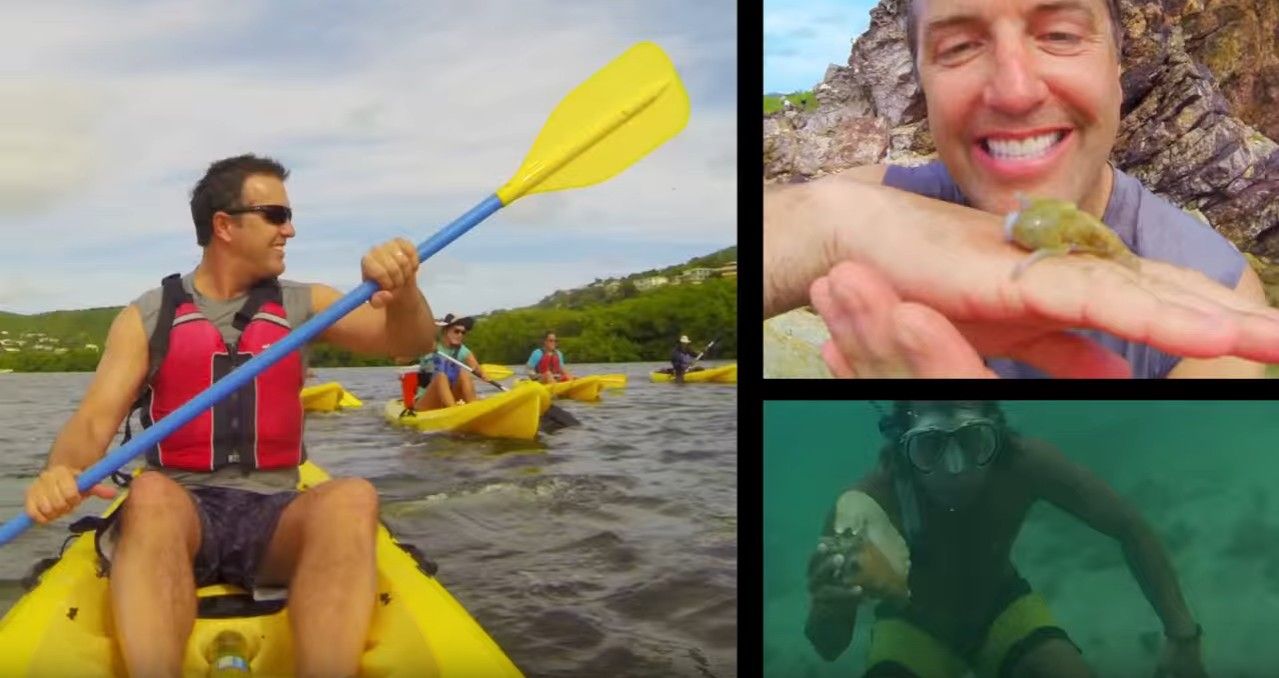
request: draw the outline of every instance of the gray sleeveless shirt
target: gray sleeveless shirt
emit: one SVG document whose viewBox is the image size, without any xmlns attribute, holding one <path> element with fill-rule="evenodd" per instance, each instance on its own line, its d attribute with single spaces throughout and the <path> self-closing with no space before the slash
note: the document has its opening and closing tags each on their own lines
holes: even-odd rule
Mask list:
<svg viewBox="0 0 1279 678">
<path fill-rule="evenodd" d="M 266 493 L 270 493 L 295 489 L 298 479 L 296 468 L 246 472 L 240 468 L 226 467 L 211 473 L 205 473 L 150 467 L 163 473 L 183 485 L 213 485 Z M 240 331 L 233 326 L 234 317 L 247 300 L 247 294 L 230 300 L 209 299 L 194 289 L 192 272 L 182 276 L 183 288 L 192 295 L 194 302 L 201 312 L 220 332 L 224 341 L 229 345 L 239 340 Z M 290 326 L 296 327 L 312 317 L 310 284 L 280 279 L 283 302 Z M 162 288 L 158 286 L 138 296 L 131 304 L 139 309 L 146 337 L 150 337 L 156 329 L 162 298 Z M 159 356 L 149 356 L 148 383 L 159 368 Z M 307 353 L 305 347 L 302 351 L 303 369 L 307 367 Z"/>
<path fill-rule="evenodd" d="M 1115 168 L 1113 187 L 1102 220 L 1139 256 L 1195 270 L 1232 289 L 1239 283 L 1246 261 L 1230 241 L 1208 226 L 1148 190 L 1136 179 Z M 941 162 L 936 161 L 917 167 L 889 166 L 883 178 L 884 185 L 956 204 L 969 205 L 968 201 Z M 1128 341 L 1097 330 L 1079 329 L 1072 332 L 1089 338 L 1128 360 L 1134 378 L 1165 378 L 1181 358 L 1145 345 Z M 1045 374 L 1029 365 L 1006 359 L 987 359 L 988 366 L 1003 378 L 1043 378 Z"/>
</svg>

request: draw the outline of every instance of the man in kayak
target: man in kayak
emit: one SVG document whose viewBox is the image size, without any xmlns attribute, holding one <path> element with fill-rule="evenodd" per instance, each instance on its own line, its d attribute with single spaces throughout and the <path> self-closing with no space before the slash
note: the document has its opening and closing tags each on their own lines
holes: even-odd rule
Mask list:
<svg viewBox="0 0 1279 678">
<path fill-rule="evenodd" d="M 564 368 L 564 360 L 562 354 L 557 347 L 557 339 L 554 331 L 548 331 L 544 336 L 543 346 L 533 351 L 527 363 L 532 378 L 546 384 L 574 379 Z"/>
<path fill-rule="evenodd" d="M 685 374 L 697 359 L 697 354 L 692 351 L 689 338 L 685 335 L 681 335 L 677 344 L 671 353 L 672 372 L 677 382 L 682 382 Z"/>
<path fill-rule="evenodd" d="M 306 368 L 305 355 L 297 351 L 260 374 L 254 381 L 181 428 L 147 453 L 147 470 L 131 481 L 126 501 L 98 530 L 98 547 L 109 576 L 114 629 L 129 675 L 179 676 L 196 608 L 195 588 L 220 581 L 244 587 L 286 585 L 297 675 L 356 675 L 376 597 L 375 535 L 378 524 L 378 495 L 372 484 L 360 478 L 337 478 L 298 494 L 298 466 L 306 459 L 300 391 Z M 193 189 L 190 205 L 202 258 L 192 273 L 171 276 L 124 308 L 113 321 L 99 365 L 81 403 L 55 439 L 46 467 L 26 492 L 26 512 L 42 524 L 70 512 L 81 500 L 75 476 L 100 459 L 138 398 L 144 427 L 167 414 L 343 296 L 331 286 L 278 279 L 285 269 L 285 246 L 296 233 L 285 181 L 289 172 L 275 160 L 246 155 L 215 161 Z M 434 349 L 433 314 L 417 286 L 418 258 L 413 243 L 399 237 L 370 249 L 361 261 L 361 276 L 381 286 L 369 301 L 334 324 L 317 338 L 355 352 L 414 356 Z M 91 493 L 109 497 L 113 490 L 98 485 Z"/>
<path fill-rule="evenodd" d="M 905 4 L 907 39 L 939 159 L 919 167 L 865 165 L 800 185 L 767 187 L 764 198 L 765 318 L 811 303 L 825 321 L 832 340 L 822 352 L 834 375 L 844 377 L 1031 377 L 1041 376 L 1260 377 L 1265 367 L 1254 360 L 1279 360 L 1279 311 L 1267 308 L 1261 280 L 1230 241 L 1110 164 L 1123 104 L 1120 55 L 1123 33 L 1117 0 L 974 2 L 966 0 L 911 0 Z M 1114 261 L 1086 255 L 1058 256 L 1036 264 L 1014 281 L 1010 274 L 1030 253 L 1003 241 L 1005 216 L 1020 208 L 1016 194 L 1064 199 L 1107 224 L 1141 260 L 1137 271 Z"/>
<path fill-rule="evenodd" d="M 879 424 L 884 437 L 877 465 L 849 490 L 868 494 L 884 511 L 909 548 L 908 595 L 886 596 L 868 577 L 856 553 L 867 546 L 834 533 L 835 520 L 848 526 L 848 517 L 831 510 L 808 569 L 811 606 L 804 632 L 823 659 L 833 661 L 848 647 L 861 601 L 881 598 L 871 636 L 867 676 L 963 676 L 970 669 L 983 676 L 1092 676 L 1075 644 L 1052 617 L 1045 600 L 1019 575 L 1009 555 L 1031 505 L 1043 499 L 1118 542 L 1134 577 L 1163 624 L 1164 640 L 1158 675 L 1204 676 L 1199 643 L 1201 632 L 1184 600 L 1168 554 L 1147 522 L 1104 481 L 1074 462 L 1050 443 L 1022 436 L 1008 426 L 996 402 L 946 402 L 898 402 Z"/>
<path fill-rule="evenodd" d="M 474 327 L 474 321 L 471 317 L 456 318 L 449 313 L 443 320 L 436 322 L 441 328 L 442 343 L 435 352 L 423 356 L 419 363 L 419 374 L 414 409 L 420 411 L 449 407 L 459 403 L 474 402 L 476 398 L 474 382 L 469 372 L 439 354 L 443 354 L 466 364 L 473 370 L 478 378 L 485 379 L 484 374 L 474 354 L 463 342 L 465 335 Z"/>
</svg>

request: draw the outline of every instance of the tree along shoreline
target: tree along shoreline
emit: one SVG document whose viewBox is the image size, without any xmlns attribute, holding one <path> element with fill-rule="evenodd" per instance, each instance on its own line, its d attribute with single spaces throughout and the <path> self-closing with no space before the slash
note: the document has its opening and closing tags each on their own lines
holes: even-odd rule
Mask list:
<svg viewBox="0 0 1279 678">
<path fill-rule="evenodd" d="M 540 347 L 546 331 L 555 331 L 566 363 L 666 362 L 679 336 L 687 334 L 698 352 L 713 338 L 720 339 L 704 360 L 736 359 L 737 287 L 735 278 L 711 278 L 699 284 L 670 285 L 620 300 L 584 300 L 556 308 L 535 307 L 496 312 L 480 317 L 465 341 L 482 362 L 511 365 L 523 364 L 534 349 Z M 0 370 L 10 369 L 16 372 L 65 372 L 94 371 L 100 358 L 99 351 L 81 348 L 59 353 L 48 351 L 0 352 Z M 359 355 L 321 342 L 309 345 L 309 365 L 315 367 L 394 366 L 394 361 L 380 356 Z"/>
</svg>

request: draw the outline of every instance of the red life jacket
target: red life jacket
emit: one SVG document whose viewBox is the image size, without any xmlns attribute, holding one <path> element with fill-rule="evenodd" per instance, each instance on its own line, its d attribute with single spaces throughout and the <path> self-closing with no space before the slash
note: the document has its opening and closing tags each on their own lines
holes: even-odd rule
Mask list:
<svg viewBox="0 0 1279 678">
<path fill-rule="evenodd" d="M 296 467 L 306 459 L 302 443 L 303 410 L 299 394 L 305 378 L 301 354 L 295 351 L 260 373 L 254 380 L 175 431 L 147 453 L 151 465 L 194 471 L 210 471 L 233 464 L 250 470 Z M 287 335 L 290 329 L 279 284 L 274 278 L 255 285 L 232 324 L 242 331 L 238 341 L 228 349 L 217 327 L 205 317 L 182 286 L 180 275 L 174 274 L 163 279 L 163 298 L 157 326 L 150 342 L 151 364 L 162 361 L 137 404 L 145 428 L 182 406 L 213 383 Z"/>
<path fill-rule="evenodd" d="M 540 374 L 550 371 L 553 374 L 562 374 L 562 369 L 557 351 L 548 352 L 544 351 L 543 355 L 536 365 L 535 373 Z"/>
</svg>

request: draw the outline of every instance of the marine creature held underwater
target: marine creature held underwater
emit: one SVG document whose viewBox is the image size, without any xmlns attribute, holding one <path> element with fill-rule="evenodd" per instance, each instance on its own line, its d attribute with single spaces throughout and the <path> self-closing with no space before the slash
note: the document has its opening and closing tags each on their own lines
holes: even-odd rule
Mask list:
<svg viewBox="0 0 1279 678">
<path fill-rule="evenodd" d="M 1018 193 L 1021 209 L 1008 214 L 1005 220 L 1005 238 L 1034 253 L 1014 269 L 1012 276 L 1015 280 L 1032 264 L 1049 256 L 1077 253 L 1088 254 L 1115 261 L 1135 271 L 1140 271 L 1139 260 L 1113 231 L 1094 216 L 1079 209 L 1070 201 L 1053 198 L 1029 198 Z"/>
<path fill-rule="evenodd" d="M 908 578 L 910 564 L 908 547 L 883 510 L 873 498 L 862 492 L 850 491 L 843 494 L 837 502 L 833 528 L 836 534 L 834 547 L 836 563 L 848 584 L 862 586 L 869 596 L 905 602 L 909 599 Z"/>
</svg>

